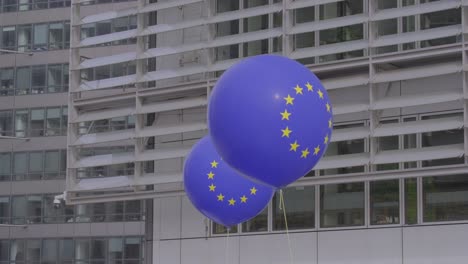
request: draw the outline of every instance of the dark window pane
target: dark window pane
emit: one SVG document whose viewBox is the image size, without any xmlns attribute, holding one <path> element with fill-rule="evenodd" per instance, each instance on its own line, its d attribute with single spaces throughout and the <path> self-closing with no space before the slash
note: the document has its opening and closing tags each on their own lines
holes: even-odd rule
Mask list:
<svg viewBox="0 0 468 264">
<path fill-rule="evenodd" d="M 363 24 L 358 24 L 336 28 L 324 30 L 320 31 L 320 45 L 325 45 L 343 42 L 355 40 L 363 39 Z"/>
<path fill-rule="evenodd" d="M 136 259 L 140 258 L 141 252 L 141 238 L 137 237 L 135 238 L 125 238 L 124 249 L 124 258 L 127 259 Z"/>
<path fill-rule="evenodd" d="M 56 239 L 44 239 L 42 242 L 42 259 L 41 264 L 56 264 L 58 255 L 57 257 L 58 244 Z"/>
<path fill-rule="evenodd" d="M 405 200 L 405 224 L 417 224 L 417 211 L 418 213 L 417 204 L 417 179 L 414 178 L 404 179 L 405 185 L 405 196 L 404 194 Z"/>
<path fill-rule="evenodd" d="M 315 186 L 308 186 L 306 187 L 294 187 L 285 189 L 283 192 L 286 215 L 289 229 L 299 229 L 314 228 L 315 224 Z M 273 199 L 273 230 L 286 230 L 284 215 L 284 211 L 280 209 L 281 203 L 278 191 Z"/>
<path fill-rule="evenodd" d="M 386 224 L 398 224 L 400 220 L 399 213 L 399 180 L 390 180 L 388 181 L 380 181 L 370 182 L 370 206 L 371 224 L 375 225 Z"/>
<path fill-rule="evenodd" d="M 106 246 L 106 240 L 102 239 L 93 239 L 91 242 L 91 259 L 105 259 L 106 251 L 107 247 Z"/>
<path fill-rule="evenodd" d="M 321 209 L 320 207 L 321 215 L 320 217 L 321 221 L 321 227 L 334 227 L 355 226 L 364 225 L 364 183 L 348 183 L 344 184 L 332 184 L 320 186 L 320 193 L 321 201 L 320 199 Z"/>
<path fill-rule="evenodd" d="M 268 229 L 268 207 L 265 208 L 265 209 L 256 216 L 248 221 L 243 223 L 242 226 L 242 232 L 256 232 L 267 231 Z"/>
<path fill-rule="evenodd" d="M 453 175 L 455 176 L 431 177 L 423 178 L 423 212 L 424 222 L 449 221 L 468 220 L 468 179 L 467 175 Z"/>
</svg>

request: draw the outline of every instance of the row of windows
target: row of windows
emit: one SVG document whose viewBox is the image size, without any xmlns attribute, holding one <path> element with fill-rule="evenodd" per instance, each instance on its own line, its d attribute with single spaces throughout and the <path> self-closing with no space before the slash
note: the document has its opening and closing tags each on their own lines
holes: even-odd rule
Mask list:
<svg viewBox="0 0 468 264">
<path fill-rule="evenodd" d="M 428 223 L 450 221 L 463 221 L 468 220 L 468 175 L 453 175 L 447 176 L 374 181 L 368 183 L 360 182 L 354 183 L 332 184 L 317 186 L 295 187 L 284 189 L 285 207 L 289 229 L 337 228 L 387 225 L 409 225 L 421 223 Z M 239 227 L 244 232 L 259 232 L 285 230 L 285 224 L 283 212 L 280 208 L 280 197 L 278 193 L 274 196 L 271 206 L 254 218 L 238 227 L 234 227 L 230 232 L 238 232 Z M 213 234 L 226 233 L 225 228 L 213 223 Z M 422 184 L 422 202 L 418 203 L 418 184 Z M 422 212 L 422 219 L 418 222 L 418 212 Z M 315 191 L 319 192 L 318 204 L 316 200 Z M 316 223 L 316 215 L 320 215 L 317 219 L 320 223 Z M 402 220 L 402 210 L 405 216 Z M 368 202 L 368 210 L 365 209 Z"/>
<path fill-rule="evenodd" d="M 58 136 L 63 136 L 67 134 L 68 108 L 65 106 L 52 107 L 29 109 L 20 109 L 0 111 L 0 136 L 6 136 L 27 137 Z"/>
<path fill-rule="evenodd" d="M 70 25 L 69 21 L 59 21 L 57 22 L 44 23 L 38 24 L 34 24 L 3 26 L 1 29 L 1 48 L 3 49 L 23 51 L 42 51 L 51 50 L 68 49 L 70 45 Z"/>
<path fill-rule="evenodd" d="M 25 11 L 47 9 L 68 7 L 72 4 L 70 0 L 0 0 L 0 13 L 5 12 L 10 12 Z M 89 5 L 109 3 L 115 2 L 113 3 L 121 2 L 134 1 L 132 0 L 98 0 L 94 1 L 88 1 L 81 4 L 82 5 Z"/>
<path fill-rule="evenodd" d="M 413 134 L 380 137 L 376 138 L 377 152 L 402 149 L 409 149 L 459 144 L 464 143 L 464 133 L 463 129 L 456 129 L 452 130 L 446 130 Z M 434 160 L 429 160 L 389 164 L 376 165 L 368 170 L 378 171 L 393 170 L 438 166 L 460 164 L 464 164 L 464 157 L 453 158 Z M 369 138 L 358 139 L 334 142 L 330 143 L 324 156 L 333 156 L 340 155 L 357 154 L 369 152 Z M 438 114 L 415 116 L 381 120 L 379 124 L 386 124 L 404 122 L 413 122 L 419 120 L 424 120 L 445 118 L 462 116 L 462 113 L 457 113 Z M 366 171 L 366 166 L 359 166 L 355 167 L 351 167 L 321 170 L 319 171 L 313 171 L 307 176 L 320 175 L 329 175 L 353 173 L 361 173 Z M 342 129 L 357 127 L 368 126 L 368 122 L 364 122 L 345 124 L 334 124 L 335 131 Z"/>
<path fill-rule="evenodd" d="M 69 69 L 68 64 L 54 64 L 52 65 L 40 65 L 12 68 L 6 68 L 0 69 L 0 96 L 24 95 L 31 94 L 36 94 L 51 93 L 64 92 L 68 91 L 69 79 Z"/>
<path fill-rule="evenodd" d="M 0 48 L 2 49 L 24 51 L 22 52 L 31 51 L 36 52 L 41 51 L 67 49 L 70 47 L 70 21 L 59 21 L 46 23 L 4 26 L 0 28 Z M 128 30 L 136 28 L 136 16 L 129 16 L 106 21 L 83 25 L 81 28 L 81 39 L 95 36 Z M 135 38 L 130 40 L 123 40 L 105 44 L 106 45 L 114 45 L 133 44 L 137 42 Z"/>
<path fill-rule="evenodd" d="M 412 32 L 445 26 L 461 24 L 461 13 L 459 9 L 448 10 L 412 16 L 403 17 L 374 22 L 378 36 Z M 312 32 L 293 34 L 293 49 L 301 49 L 350 41 L 366 39 L 366 24 L 355 24 Z M 299 24 L 360 14 L 366 12 L 362 1 L 341 1 L 337 2 L 297 9 L 293 13 L 294 24 Z M 256 55 L 272 52 L 281 51 L 281 38 L 273 38 L 271 42 L 267 39 L 215 48 L 216 60 L 224 60 Z M 228 21 L 216 24 L 216 36 L 222 36 L 231 35 L 277 27 L 282 27 L 281 14 L 271 14 L 243 19 L 242 28 L 239 20 Z M 454 43 L 461 41 L 460 37 L 449 37 L 382 47 L 377 48 L 371 52 L 378 54 Z M 311 64 L 365 56 L 370 52 L 366 49 L 362 49 L 343 53 L 326 55 L 316 57 L 300 59 L 303 64 Z M 229 3 L 223 0 L 218 0 L 217 13 L 239 10 L 239 1 L 233 1 Z M 415 1 L 400 1 L 378 2 L 379 9 L 402 7 L 415 4 Z M 244 3 L 244 8 L 260 5 L 268 5 L 268 0 Z M 419 1 L 422 4 L 430 1 Z"/>
<path fill-rule="evenodd" d="M 8 181 L 12 180 L 16 181 L 23 180 L 37 180 L 60 179 L 64 179 L 66 170 L 66 150 L 49 150 L 45 151 L 0 153 L 0 181 Z"/>
<path fill-rule="evenodd" d="M 0 224 L 39 224 L 62 223 L 101 222 L 138 221 L 144 221 L 144 201 L 123 201 L 102 203 L 75 205 L 66 205 L 62 203 L 57 209 L 53 202 L 56 194 L 36 194 L 38 195 L 16 196 L 0 196 Z"/>
<path fill-rule="evenodd" d="M 104 238 L 94 237 L 92 238 L 84 238 L 36 239 L 0 240 L 0 264 L 27 264 L 31 263 L 38 264 L 85 264 L 89 263 L 98 264 L 142 264 L 144 256 L 144 241 L 143 237 L 106 237 Z"/>
</svg>

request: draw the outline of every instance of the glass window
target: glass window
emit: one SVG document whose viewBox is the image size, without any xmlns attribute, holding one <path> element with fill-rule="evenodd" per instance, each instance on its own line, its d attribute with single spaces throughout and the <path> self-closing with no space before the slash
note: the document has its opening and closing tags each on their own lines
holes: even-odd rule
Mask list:
<svg viewBox="0 0 468 264">
<path fill-rule="evenodd" d="M 322 20 L 335 18 L 363 13 L 363 0 L 346 0 L 338 2 L 320 5 L 320 19 Z"/>
<path fill-rule="evenodd" d="M 216 26 L 216 36 L 219 37 L 237 34 L 239 33 L 239 20 L 232 20 L 234 21 L 229 21 L 217 23 Z"/>
<path fill-rule="evenodd" d="M 415 16 L 405 16 L 407 17 L 403 17 L 402 23 L 403 22 L 402 30 L 405 34 L 407 32 L 411 32 L 415 31 Z"/>
<path fill-rule="evenodd" d="M 72 261 L 74 258 L 74 243 L 72 239 L 60 239 L 59 242 L 59 253 L 60 261 L 62 261 L 58 263 L 62 263 L 65 261 Z"/>
<path fill-rule="evenodd" d="M 10 198 L 8 197 L 0 197 L 0 224 L 7 224 L 9 223 L 10 211 Z M 1 256 L 0 259 L 1 260 L 2 260 Z"/>
<path fill-rule="evenodd" d="M 354 25 L 346 26 L 342 27 L 323 30 L 319 31 L 320 37 L 320 45 L 325 45 L 343 42 L 355 40 L 363 39 L 363 24 L 358 24 Z"/>
<path fill-rule="evenodd" d="M 46 223 L 57 223 L 64 222 L 63 216 L 64 214 L 64 206 L 60 206 L 59 208 L 55 208 L 54 204 L 53 202 L 55 198 L 55 194 L 51 194 L 49 195 L 44 195 L 43 199 L 44 209 L 44 217 L 43 222 Z"/>
<path fill-rule="evenodd" d="M 61 126 L 62 132 L 61 130 L 61 135 L 67 135 L 68 117 L 68 107 L 64 106 L 63 108 L 62 106 L 62 113 Z"/>
<path fill-rule="evenodd" d="M 23 95 L 28 94 L 30 93 L 31 81 L 31 68 L 29 67 L 20 67 L 22 68 L 17 68 L 16 73 L 16 94 L 19 95 Z"/>
<path fill-rule="evenodd" d="M 309 7 L 297 9 L 294 10 L 295 23 L 298 24 L 303 23 L 310 22 L 314 21 L 315 17 L 315 8 L 316 7 L 313 6 Z"/>
<path fill-rule="evenodd" d="M 45 65 L 40 65 L 42 66 L 33 66 L 32 69 L 32 94 L 41 94 L 45 92 L 46 82 L 46 69 Z"/>
<path fill-rule="evenodd" d="M 33 46 L 34 51 L 42 51 L 47 50 L 47 46 L 48 26 L 47 24 L 35 24 L 34 27 L 34 48 Z"/>
<path fill-rule="evenodd" d="M 68 91 L 69 81 L 69 68 L 68 64 L 64 64 L 63 67 L 63 83 L 64 91 Z"/>
<path fill-rule="evenodd" d="M 232 45 L 217 47 L 215 49 L 215 60 L 218 61 L 233 59 L 238 58 L 239 56 L 239 45 L 237 44 L 233 45 Z"/>
<path fill-rule="evenodd" d="M 64 48 L 68 49 L 70 46 L 70 22 L 65 22 L 64 27 L 65 43 L 63 44 L 65 44 Z M 67 6 L 71 5 L 68 3 L 71 3 L 67 1 L 68 5 Z"/>
<path fill-rule="evenodd" d="M 314 47 L 315 45 L 315 32 L 306 32 L 308 33 L 295 34 L 294 37 L 294 48 L 299 49 L 299 48 Z"/>
<path fill-rule="evenodd" d="M 396 8 L 398 4 L 398 1 L 396 0 L 377 0 L 377 7 L 379 10 L 392 8 Z"/>
<path fill-rule="evenodd" d="M 220 13 L 230 11 L 234 11 L 239 9 L 239 1 L 235 0 L 216 0 L 216 9 L 217 13 Z"/>
<path fill-rule="evenodd" d="M 356 226 L 364 225 L 364 183 L 346 183 L 344 184 L 332 184 L 320 186 L 320 211 L 321 227 L 333 227 Z"/>
<path fill-rule="evenodd" d="M 92 207 L 92 212 L 93 216 L 92 221 L 97 222 L 101 222 L 105 221 L 106 212 L 105 205 L 104 203 L 96 203 L 91 205 Z"/>
<path fill-rule="evenodd" d="M 398 21 L 395 17 L 395 19 L 389 19 L 376 22 L 377 24 L 377 26 L 378 36 L 382 36 L 396 34 L 398 33 Z"/>
<path fill-rule="evenodd" d="M 31 25 L 20 25 L 22 26 L 18 26 L 18 33 L 17 37 L 18 49 L 20 51 L 29 51 L 31 50 L 32 38 L 32 30 Z"/>
<path fill-rule="evenodd" d="M 11 170 L 11 153 L 0 153 L 0 181 L 6 181 L 10 180 Z M 1 218 L 1 213 L 0 216 Z"/>
<path fill-rule="evenodd" d="M 25 240 L 13 240 L 12 242 L 11 240 L 10 253 L 10 260 L 16 261 L 16 262 L 25 260 Z M 19 263 L 23 263 L 21 262 L 19 262 Z"/>
<path fill-rule="evenodd" d="M 424 222 L 449 221 L 468 220 L 468 179 L 467 175 L 454 175 L 452 176 L 428 177 L 423 179 L 423 216 Z"/>
<path fill-rule="evenodd" d="M 96 35 L 95 28 L 96 30 L 95 23 L 90 23 L 92 24 L 86 24 L 81 26 L 81 38 L 82 40 L 86 38 L 93 37 Z"/>
<path fill-rule="evenodd" d="M 125 238 L 124 247 L 124 258 L 127 259 L 139 259 L 141 254 L 141 239 L 138 237 L 134 238 Z"/>
<path fill-rule="evenodd" d="M 46 174 L 45 177 L 47 179 L 54 179 L 58 177 L 58 173 L 60 170 L 59 165 L 60 167 L 60 153 L 57 149 L 56 151 L 46 151 L 45 153 L 44 170 Z"/>
<path fill-rule="evenodd" d="M 315 186 L 308 186 L 306 187 L 297 187 L 287 188 L 283 190 L 284 201 L 289 230 L 290 229 L 298 229 L 315 228 Z M 281 204 L 279 192 L 278 191 L 273 199 L 273 230 L 285 230 L 284 213 L 280 208 Z"/>
<path fill-rule="evenodd" d="M 0 135 L 3 136 L 12 136 L 13 128 L 13 115 L 12 111 L 0 111 Z"/>
<path fill-rule="evenodd" d="M 4 0 L 3 3 L 3 12 L 13 12 L 17 10 L 17 1 L 19 0 Z"/>
<path fill-rule="evenodd" d="M 252 42 L 243 43 L 243 53 L 244 57 L 253 56 L 257 55 L 264 54 L 268 53 L 268 40 L 264 39 L 266 40 L 250 41 Z"/>
<path fill-rule="evenodd" d="M 13 95 L 14 83 L 14 72 L 13 68 L 10 68 L 6 69 L 0 69 L 0 96 L 9 96 Z"/>
<path fill-rule="evenodd" d="M 64 47 L 63 43 L 64 39 L 63 40 L 64 30 L 64 24 L 61 22 L 57 23 L 51 23 L 49 26 L 49 49 L 53 50 L 58 49 L 63 49 Z"/>
<path fill-rule="evenodd" d="M 60 135 L 60 130 L 61 126 L 60 124 L 61 120 L 61 116 L 60 115 L 61 110 L 58 106 L 57 108 L 48 108 L 47 110 L 47 114 L 46 125 L 47 131 L 46 135 L 51 136 L 56 136 Z"/>
<path fill-rule="evenodd" d="M 5 261 L 6 264 L 9 260 L 8 256 L 9 254 L 9 241 L 7 240 L 0 240 L 0 263 L 4 263 L 1 261 Z"/>
<path fill-rule="evenodd" d="M 42 253 L 41 264 L 56 264 L 57 262 L 58 256 L 58 244 L 56 239 L 44 239 L 42 242 Z"/>
<path fill-rule="evenodd" d="M 49 93 L 60 92 L 62 91 L 62 76 L 63 78 L 62 65 L 60 64 L 58 65 L 49 65 L 47 69 L 47 76 L 48 86 L 47 84 L 48 89 L 47 89 Z"/>
<path fill-rule="evenodd" d="M 326 156 L 327 156 L 354 154 L 366 152 L 364 150 L 364 139 L 357 139 L 355 140 L 341 141 L 335 142 L 331 142 L 328 146 L 325 155 Z"/>
<path fill-rule="evenodd" d="M 25 137 L 26 135 L 26 131 L 28 130 L 29 112 L 28 110 L 17 110 L 15 114 L 15 133 L 16 137 Z"/>
<path fill-rule="evenodd" d="M 30 136 L 36 137 L 39 136 L 44 136 L 44 128 L 45 126 L 44 121 L 45 117 L 45 113 L 44 109 L 32 109 L 31 112 L 31 116 L 30 127 L 31 125 L 30 132 Z"/>
<path fill-rule="evenodd" d="M 121 260 L 123 257 L 123 239 L 121 238 L 111 238 L 110 240 L 109 238 L 108 249 L 109 247 L 108 254 L 108 258 L 111 264 L 112 263 L 118 263 L 114 260 Z"/>
<path fill-rule="evenodd" d="M 90 256 L 90 240 L 88 239 L 77 239 L 75 242 L 75 259 L 78 260 L 88 260 Z"/>
<path fill-rule="evenodd" d="M 123 219 L 124 207 L 124 203 L 123 201 L 120 201 L 116 202 L 112 202 L 106 203 L 106 215 L 107 221 L 122 221 Z"/>
<path fill-rule="evenodd" d="M 30 153 L 29 154 L 29 174 L 28 179 L 33 180 L 38 180 L 42 178 L 43 166 L 43 152 L 32 152 Z"/>
<path fill-rule="evenodd" d="M 388 181 L 380 181 L 370 182 L 370 207 L 371 223 L 372 225 L 393 224 L 399 224 L 399 180 L 390 180 Z"/>
<path fill-rule="evenodd" d="M 41 240 L 37 239 L 33 240 L 27 240 L 26 247 L 26 252 L 27 254 L 26 259 L 32 263 L 33 261 L 37 263 L 40 259 L 41 257 Z"/>
<path fill-rule="evenodd" d="M 461 23 L 461 12 L 457 9 L 450 9 L 452 10 L 448 10 L 430 13 L 422 14 L 421 13 L 420 18 L 421 30 L 447 26 L 459 24 Z"/>
<path fill-rule="evenodd" d="M 268 0 L 244 0 L 244 8 L 250 8 L 263 5 L 267 5 L 268 4 Z"/>
<path fill-rule="evenodd" d="M 18 153 L 14 153 L 14 171 L 13 171 L 15 179 L 18 180 L 22 180 L 26 178 L 27 168 L 28 168 L 27 157 L 27 153 L 25 152 L 16 152 Z"/>
<path fill-rule="evenodd" d="M 8 26 L 2 28 L 2 38 L 1 36 L 2 42 L 2 48 L 5 49 L 14 50 L 16 45 L 16 30 L 15 26 Z"/>
<path fill-rule="evenodd" d="M 96 23 L 96 35 L 98 36 L 106 34 L 110 34 L 111 32 L 112 24 L 110 20 L 108 21 L 104 21 Z"/>
<path fill-rule="evenodd" d="M 106 66 L 96 67 L 95 70 L 95 80 L 98 80 L 110 78 L 110 66 L 108 65 Z"/>
<path fill-rule="evenodd" d="M 138 221 L 142 220 L 143 210 L 142 202 L 138 200 L 134 200 L 132 201 L 125 201 L 125 220 L 128 221 Z"/>
<path fill-rule="evenodd" d="M 237 225 L 230 227 L 229 231 L 225 226 L 213 222 L 212 226 L 213 230 L 213 234 L 227 234 L 228 230 L 230 235 L 238 232 L 238 228 Z"/>
<path fill-rule="evenodd" d="M 257 16 L 253 17 L 245 18 L 243 22 L 244 24 L 244 32 L 251 32 L 256 31 L 263 30 L 268 28 L 268 15 L 264 15 L 260 16 Z"/>
<path fill-rule="evenodd" d="M 242 223 L 242 232 L 255 232 L 268 231 L 268 207 L 265 208 L 265 209 L 256 216 L 248 221 Z"/>
<path fill-rule="evenodd" d="M 91 244 L 91 259 L 95 260 L 104 259 L 105 259 L 106 255 L 107 246 L 106 245 L 106 240 L 102 239 L 92 239 Z"/>
<path fill-rule="evenodd" d="M 33 1 L 31 0 L 20 0 L 18 1 L 19 3 L 19 10 L 22 11 L 32 10 L 33 9 L 32 4 Z"/>
<path fill-rule="evenodd" d="M 417 224 L 417 215 L 418 211 L 417 206 L 417 179 L 415 178 L 407 178 L 409 179 L 404 179 L 404 184 L 405 192 L 404 196 L 405 202 L 404 200 L 405 206 L 405 224 Z"/>
<path fill-rule="evenodd" d="M 29 195 L 31 196 L 27 196 L 27 201 L 28 205 L 27 210 L 28 208 L 28 214 L 27 212 L 28 217 L 27 222 L 28 224 L 39 223 L 41 222 L 42 208 L 42 197 L 39 195 Z"/>
</svg>

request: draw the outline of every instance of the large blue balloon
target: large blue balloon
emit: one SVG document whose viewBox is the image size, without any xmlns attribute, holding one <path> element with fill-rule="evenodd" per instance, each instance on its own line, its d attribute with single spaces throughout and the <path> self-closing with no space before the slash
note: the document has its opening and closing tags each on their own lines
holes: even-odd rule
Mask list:
<svg viewBox="0 0 468 264">
<path fill-rule="evenodd" d="M 235 65 L 225 72 L 218 81 L 212 93 L 208 108 L 208 123 L 211 137 L 218 152 L 229 165 L 246 176 L 263 183 L 279 188 L 286 186 L 309 172 L 324 154 L 331 137 L 332 129 L 332 113 L 330 101 L 326 91 L 317 77 L 309 69 L 295 61 L 278 55 L 261 55 L 248 58 Z"/>
<path fill-rule="evenodd" d="M 240 175 L 224 162 L 216 151 L 209 137 L 207 135 L 195 145 L 185 161 L 184 170 L 184 182 L 185 190 L 192 203 L 202 214 L 214 221 L 227 227 L 233 226 L 253 218 L 265 208 L 271 199 L 274 193 L 273 189 L 267 186 L 256 183 Z"/>
</svg>

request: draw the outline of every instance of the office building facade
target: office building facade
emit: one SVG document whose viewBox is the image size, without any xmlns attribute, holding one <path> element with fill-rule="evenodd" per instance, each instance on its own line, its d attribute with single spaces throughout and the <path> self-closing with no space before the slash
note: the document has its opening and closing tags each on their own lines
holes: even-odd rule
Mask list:
<svg viewBox="0 0 468 264">
<path fill-rule="evenodd" d="M 0 191 L 0 263 L 145 263 L 145 225 L 146 213 L 145 202 L 140 200 L 68 205 L 55 197 L 62 194 L 65 189 L 67 146 L 70 34 L 70 1 L 8 1 L 0 1 Z M 82 3 L 82 11 L 87 14 L 130 7 L 135 2 L 88 1 Z M 113 47 L 118 50 L 132 43 L 116 43 Z M 129 23 L 112 24 L 113 31 L 122 26 L 128 27 Z M 99 32 L 102 28 L 97 26 L 89 30 Z M 100 47 L 92 50 L 98 52 L 109 47 Z"/>
<path fill-rule="evenodd" d="M 47 15 L 47 26 L 36 16 L 24 26 L 8 11 L 2 11 L 2 48 L 34 52 L 32 57 L 18 54 L 0 61 L 15 72 L 2 71 L 0 128 L 6 136 L 29 137 L 29 141 L 9 141 L 0 161 L 11 166 L 0 174 L 6 182 L 7 216 L 4 221 L 13 224 L 27 224 L 29 228 L 7 227 L 3 237 L 0 263 L 10 263 L 23 247 L 27 256 L 39 253 L 45 263 L 52 247 L 64 263 L 141 263 L 286 263 L 290 261 L 284 218 L 277 195 L 259 216 L 230 230 L 229 238 L 224 228 L 209 221 L 194 209 L 182 190 L 182 171 L 184 158 L 194 143 L 206 133 L 206 107 L 211 90 L 222 72 L 245 57 L 268 53 L 284 55 L 303 63 L 321 78 L 333 104 L 334 132 L 325 157 L 309 174 L 285 190 L 285 205 L 294 263 L 462 263 L 467 261 L 468 228 L 467 105 L 467 62 L 466 43 L 468 4 L 465 0 L 295 0 L 196 0 L 138 1 L 86 5 L 84 0 L 73 0 L 63 17 Z M 60 212 L 47 209 L 52 195 L 64 190 L 68 206 Z M 145 222 L 132 220 L 136 201 L 145 200 Z M 2 10 L 27 8 L 38 9 L 38 5 L 3 1 Z M 58 38 L 56 29 L 63 22 L 65 32 L 67 18 L 70 22 L 70 40 Z M 46 41 L 36 41 L 35 28 L 51 31 Z M 34 228 L 43 231 L 45 227 L 55 229 L 51 239 L 36 235 Z M 30 205 L 28 212 L 19 212 L 14 204 Z M 38 72 L 53 72 L 41 84 Z M 51 10 L 24 11 L 33 14 L 50 14 Z M 30 79 L 11 77 L 29 71 Z M 73 256 L 61 252 L 65 248 L 73 248 Z M 56 77 L 59 67 L 63 75 L 59 85 Z M 28 162 L 27 168 L 15 164 L 17 160 Z M 5 25 L 6 15 L 16 22 Z M 66 75 L 66 62 L 71 74 Z M 118 225 L 120 234 L 113 233 Z M 70 60 L 66 48 L 69 42 Z M 53 159 L 60 165 L 50 165 Z M 13 34 L 10 25 L 16 25 Z"/>
</svg>

